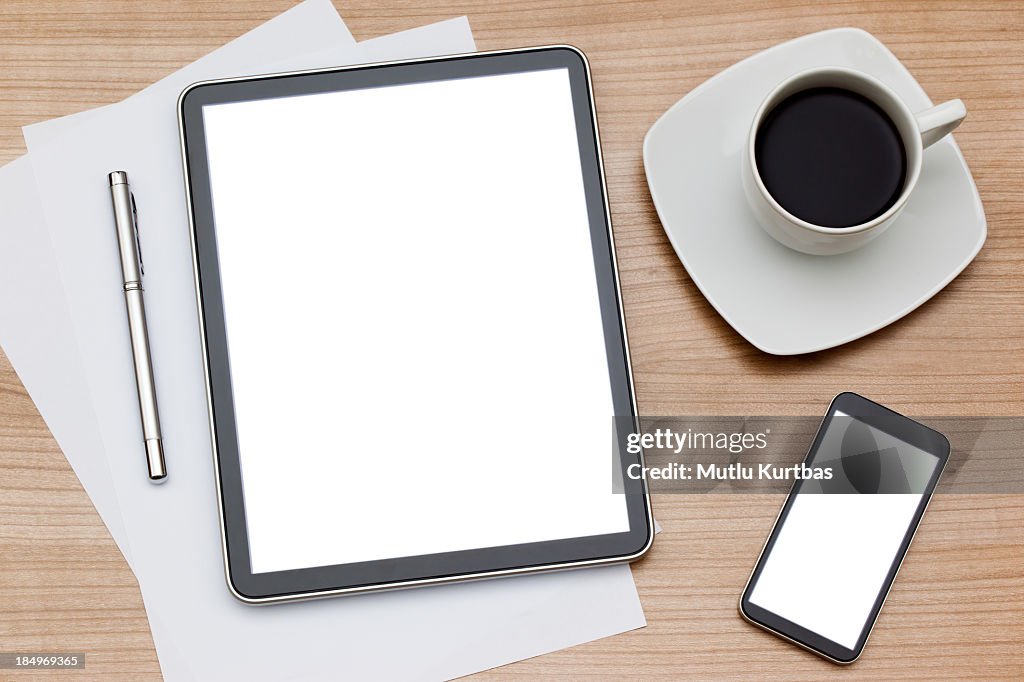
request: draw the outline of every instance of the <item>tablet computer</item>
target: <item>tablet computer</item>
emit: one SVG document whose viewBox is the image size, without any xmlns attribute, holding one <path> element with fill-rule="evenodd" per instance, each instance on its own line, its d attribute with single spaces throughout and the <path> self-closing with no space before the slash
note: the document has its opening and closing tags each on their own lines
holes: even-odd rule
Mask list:
<svg viewBox="0 0 1024 682">
<path fill-rule="evenodd" d="M 635 425 L 636 411 L 588 66 L 583 54 L 572 47 L 545 47 L 198 83 L 180 94 L 179 116 L 227 580 L 232 593 L 244 602 L 263 603 L 628 561 L 643 555 L 654 539 L 645 484 L 622 474 L 643 455 L 629 453 L 613 417 Z"/>
</svg>

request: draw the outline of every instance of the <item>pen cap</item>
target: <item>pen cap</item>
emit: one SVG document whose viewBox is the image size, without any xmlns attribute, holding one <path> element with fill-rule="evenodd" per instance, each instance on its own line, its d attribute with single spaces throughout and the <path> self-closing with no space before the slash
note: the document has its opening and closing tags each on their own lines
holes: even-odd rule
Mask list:
<svg viewBox="0 0 1024 682">
<path fill-rule="evenodd" d="M 108 174 L 114 219 L 114 225 L 116 232 L 125 290 L 132 288 L 140 288 L 142 279 L 141 256 L 138 241 L 133 200 L 127 180 L 127 174 L 121 170 Z"/>
</svg>

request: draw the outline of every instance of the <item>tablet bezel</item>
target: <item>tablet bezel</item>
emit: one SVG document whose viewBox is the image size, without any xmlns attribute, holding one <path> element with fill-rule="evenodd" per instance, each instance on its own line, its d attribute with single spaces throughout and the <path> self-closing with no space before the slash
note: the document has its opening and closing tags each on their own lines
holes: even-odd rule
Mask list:
<svg viewBox="0 0 1024 682">
<path fill-rule="evenodd" d="M 254 574 L 251 569 L 223 310 L 202 109 L 208 105 L 424 82 L 567 68 L 573 103 L 616 422 L 627 416 L 635 427 L 637 414 L 596 119 L 588 64 L 582 52 L 570 46 L 550 46 L 203 82 L 190 85 L 179 96 L 178 111 L 211 432 L 216 472 L 226 578 L 232 594 L 246 603 L 264 603 L 354 593 L 634 560 L 646 552 L 653 540 L 654 532 L 646 483 L 623 475 L 629 465 L 643 462 L 643 454 L 629 454 L 625 445 L 626 432 L 616 434 L 630 531 L 621 533 Z"/>
</svg>

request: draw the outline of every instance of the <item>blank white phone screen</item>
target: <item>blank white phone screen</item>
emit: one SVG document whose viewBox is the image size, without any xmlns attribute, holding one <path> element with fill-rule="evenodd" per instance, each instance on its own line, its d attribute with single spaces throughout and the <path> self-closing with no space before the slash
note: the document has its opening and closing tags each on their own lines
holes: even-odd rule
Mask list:
<svg viewBox="0 0 1024 682">
<path fill-rule="evenodd" d="M 257 573 L 622 532 L 629 530 L 625 496 L 612 494 L 612 399 L 568 70 L 557 69 L 207 106 L 203 109 L 252 570 Z"/>
<path fill-rule="evenodd" d="M 828 493 L 819 491 L 797 493 L 748 601 L 849 649 L 854 649 L 923 496 L 918 492 L 885 494 Z M 871 440 L 872 452 L 856 452 L 855 456 L 878 457 L 884 475 L 887 470 L 905 479 L 910 490 L 922 491 L 940 461 L 934 455 L 837 411 L 811 465 L 838 464 L 844 429 L 861 430 L 860 444 Z M 819 483 L 804 481 L 805 490 Z M 843 475 L 833 467 L 835 476 Z"/>
</svg>

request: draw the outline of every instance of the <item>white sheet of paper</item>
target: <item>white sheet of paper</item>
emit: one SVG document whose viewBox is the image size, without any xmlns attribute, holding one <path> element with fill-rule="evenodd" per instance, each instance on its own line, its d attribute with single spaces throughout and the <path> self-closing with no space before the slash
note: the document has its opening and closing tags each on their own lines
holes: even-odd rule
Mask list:
<svg viewBox="0 0 1024 682">
<path fill-rule="evenodd" d="M 0 235 L 6 242 L 11 267 L 4 268 L 9 280 L 21 285 L 3 288 L 7 295 L 0 298 L 0 339 L 57 440 L 130 566 L 131 554 L 102 442 L 97 431 L 76 343 L 70 329 L 69 314 L 43 224 L 42 209 L 35 198 L 34 178 L 28 160 L 21 160 L 10 168 L 11 180 L 4 186 L 22 188 L 9 195 L 22 201 L 3 202 L 11 229 Z M 142 93 L 183 87 L 182 73 L 189 79 L 251 74 L 257 71 L 250 66 L 253 54 L 290 55 L 261 70 L 281 71 L 340 63 L 355 42 L 329 2 L 315 0 L 295 7 L 176 73 L 146 88 Z M 358 46 L 359 62 L 385 59 L 391 49 L 393 58 L 425 56 L 455 44 L 460 49 L 472 49 L 471 33 L 465 16 L 364 41 Z M 34 146 L 48 144 L 69 133 L 90 117 L 119 105 L 114 104 L 27 126 L 26 135 Z M 183 671 L 182 656 L 172 656 L 160 615 L 149 613 L 154 640 L 161 643 L 160 662 L 168 678 L 177 680 Z M 19 332 L 34 327 L 60 329 L 44 337 Z M 222 58 L 229 71 L 221 72 L 216 68 Z M 312 50 L 312 54 L 295 54 L 300 50 Z M 30 285 L 33 277 L 39 280 L 39 286 Z M 319 30 L 302 30 L 313 25 Z M 39 326 L 43 316 L 47 327 Z"/>
<path fill-rule="evenodd" d="M 58 442 L 129 564 L 132 560 L 119 506 L 97 425 L 70 314 L 50 247 L 31 162 L 26 156 L 0 169 L 0 342 Z M 280 71 L 307 66 L 311 63 L 330 63 L 340 50 L 350 46 L 343 24 L 332 22 L 330 14 L 324 14 L 325 3 L 319 3 L 319 12 L 295 25 L 296 12 L 288 12 L 256 30 L 266 39 L 288 44 L 293 31 L 314 19 L 322 26 L 335 25 L 335 29 L 301 43 L 314 49 L 314 56 L 293 57 L 274 63 L 273 70 Z M 428 50 L 432 41 L 444 40 L 448 31 L 469 31 L 465 16 L 442 23 L 370 40 L 365 44 L 377 49 L 391 44 L 408 49 L 410 45 Z M 149 614 L 155 641 L 160 642 L 160 664 L 167 680 L 196 679 L 188 669 L 185 657 L 175 650 L 173 632 L 165 627 L 158 613 Z M 88 117 L 109 108 L 105 107 L 31 126 L 38 144 L 71 132 Z M 247 48 L 248 34 L 214 53 L 260 50 L 260 44 Z M 159 82 L 146 90 L 163 87 Z M 324 47 L 338 41 L 340 46 Z"/>
<path fill-rule="evenodd" d="M 55 253 L 71 304 L 70 310 L 83 354 L 89 358 L 86 368 L 118 490 L 122 492 L 128 530 L 138 557 L 136 569 L 149 610 L 167 627 L 153 630 L 163 660 L 174 638 L 202 677 L 246 676 L 253 678 L 379 675 L 437 678 L 460 675 L 643 625 L 643 618 L 627 566 L 261 609 L 240 605 L 229 596 L 223 583 L 209 446 L 197 345 L 195 315 L 173 111 L 174 92 L 169 102 L 141 96 L 83 119 L 80 130 L 50 146 L 29 139 L 38 178 L 52 191 L 68 190 L 67 201 L 45 207 L 53 225 Z M 151 309 L 161 307 L 160 322 L 151 319 L 155 344 L 165 428 L 175 443 L 168 443 L 168 461 L 177 460 L 170 483 L 157 490 L 148 484 L 140 470 L 137 417 L 120 294 L 103 177 L 114 166 L 129 168 L 140 197 L 144 249 L 149 249 L 147 286 Z M 149 123 L 155 110 L 159 132 L 126 129 L 126 121 Z M 395 656 L 395 642 L 403 642 L 402 656 Z M 441 51 L 467 51 L 453 47 Z"/>
</svg>

